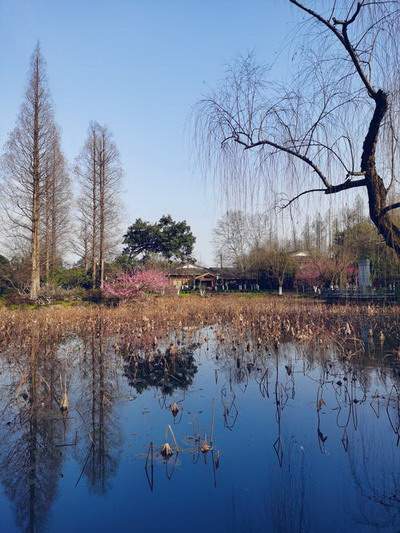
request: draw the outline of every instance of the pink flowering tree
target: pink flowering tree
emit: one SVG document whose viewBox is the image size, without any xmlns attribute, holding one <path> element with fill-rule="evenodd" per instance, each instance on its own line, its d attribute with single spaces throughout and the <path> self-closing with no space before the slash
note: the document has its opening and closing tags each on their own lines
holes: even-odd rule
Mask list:
<svg viewBox="0 0 400 533">
<path fill-rule="evenodd" d="M 296 281 L 308 285 L 316 287 L 329 286 L 340 283 L 341 279 L 346 278 L 352 275 L 354 268 L 352 267 L 353 257 L 347 254 L 332 256 L 333 257 L 318 255 L 310 258 L 309 260 L 299 267 L 296 273 Z"/>
<path fill-rule="evenodd" d="M 164 273 L 154 269 L 150 269 L 146 270 L 139 270 L 133 273 L 122 273 L 113 280 L 104 284 L 103 292 L 106 297 L 117 298 L 123 300 L 127 300 L 135 298 L 145 293 L 163 294 L 169 285 L 169 281 Z"/>
</svg>

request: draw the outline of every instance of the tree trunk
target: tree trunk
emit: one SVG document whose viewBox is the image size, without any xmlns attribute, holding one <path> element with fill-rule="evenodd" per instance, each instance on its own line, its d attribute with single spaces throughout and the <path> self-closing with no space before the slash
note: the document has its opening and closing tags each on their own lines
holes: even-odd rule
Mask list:
<svg viewBox="0 0 400 533">
<path fill-rule="evenodd" d="M 96 252 L 97 220 L 97 179 L 96 156 L 96 135 L 94 131 L 92 133 L 93 137 L 92 142 L 92 162 L 93 166 L 92 183 L 92 289 L 96 288 L 97 282 L 97 256 Z"/>
<path fill-rule="evenodd" d="M 380 90 L 376 92 L 375 101 L 375 108 L 368 132 L 363 145 L 363 151 L 361 163 L 361 169 L 365 174 L 369 203 L 369 209 L 370 217 L 387 244 L 390 247 L 400 256 L 400 229 L 391 221 L 389 212 L 385 210 L 388 192 L 384 185 L 383 181 L 376 169 L 376 146 L 378 141 L 379 131 L 388 109 L 388 96 L 384 91 Z"/>
<path fill-rule="evenodd" d="M 55 269 L 56 265 L 57 243 L 57 219 L 56 190 L 56 184 L 57 162 L 56 158 L 58 154 L 57 154 L 54 146 L 53 145 L 52 170 L 52 177 L 50 191 L 50 233 L 49 256 L 49 276 Z"/>
<path fill-rule="evenodd" d="M 47 284 L 49 282 L 50 270 L 50 249 L 51 245 L 50 240 L 51 229 L 50 224 L 51 217 L 50 198 L 50 192 L 51 184 L 50 186 L 51 178 L 50 173 L 53 171 L 47 168 L 45 179 L 45 211 L 44 215 L 45 219 L 45 244 L 44 242 L 45 250 L 45 279 Z"/>
<path fill-rule="evenodd" d="M 35 64 L 34 81 L 34 119 L 33 142 L 33 193 L 32 216 L 32 232 L 31 255 L 31 283 L 30 296 L 33 300 L 37 299 L 40 288 L 40 198 L 40 160 L 39 137 L 39 130 L 40 126 L 39 121 L 40 91 L 39 62 L 39 58 L 37 55 Z"/>
<path fill-rule="evenodd" d="M 31 270 L 31 283 L 30 296 L 33 300 L 37 299 L 40 288 L 40 198 L 38 180 L 36 177 L 34 184 L 33 207 L 32 241 L 31 261 L 32 265 Z"/>
<path fill-rule="evenodd" d="M 84 267 L 86 273 L 88 272 L 90 267 L 89 244 L 89 239 L 87 229 L 85 226 L 84 231 L 84 236 L 83 245 L 84 249 L 83 251 L 84 255 L 83 259 Z"/>
<path fill-rule="evenodd" d="M 101 143 L 101 147 L 99 169 L 99 215 L 100 219 L 99 238 L 99 257 L 100 279 L 100 289 L 103 289 L 104 279 L 104 260 L 105 238 L 105 186 L 106 146 L 105 144 L 106 142 L 104 133 L 103 132 Z"/>
<path fill-rule="evenodd" d="M 50 261 L 49 267 L 50 273 L 54 271 L 56 267 L 57 257 L 57 230 L 56 226 L 57 222 L 56 213 L 56 196 L 54 184 L 53 185 L 51 195 L 51 205 L 52 203 L 51 212 L 51 232 L 50 255 Z"/>
</svg>

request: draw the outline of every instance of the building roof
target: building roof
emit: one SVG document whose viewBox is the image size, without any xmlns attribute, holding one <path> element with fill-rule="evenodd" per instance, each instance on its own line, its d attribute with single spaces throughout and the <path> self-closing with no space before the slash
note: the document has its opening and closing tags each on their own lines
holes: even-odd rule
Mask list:
<svg viewBox="0 0 400 533">
<path fill-rule="evenodd" d="M 299 250 L 301 251 L 296 251 L 290 254 L 293 258 L 299 257 L 298 258 L 308 257 L 310 256 L 310 252 L 305 250 Z"/>
<path fill-rule="evenodd" d="M 176 267 L 168 273 L 170 277 L 193 278 L 208 277 L 209 280 L 212 277 L 222 279 L 226 281 L 233 280 L 252 280 L 257 278 L 253 273 L 244 273 L 238 269 L 234 268 L 235 267 L 219 268 L 213 267 L 209 268 L 198 265 L 189 264 Z"/>
<path fill-rule="evenodd" d="M 206 268 L 199 265 L 187 264 L 188 265 L 184 265 L 176 267 L 172 270 L 169 272 L 169 276 L 178 277 L 194 277 L 202 274 L 208 271 Z"/>
<path fill-rule="evenodd" d="M 217 278 L 216 274 L 210 273 L 211 272 L 207 272 L 197 276 L 196 277 L 195 279 L 200 281 L 205 280 L 214 280 Z"/>
</svg>

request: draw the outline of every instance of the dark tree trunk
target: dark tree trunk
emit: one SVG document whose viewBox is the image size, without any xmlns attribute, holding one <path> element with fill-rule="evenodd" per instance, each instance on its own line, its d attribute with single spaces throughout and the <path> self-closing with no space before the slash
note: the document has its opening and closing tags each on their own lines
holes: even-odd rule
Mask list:
<svg viewBox="0 0 400 533">
<path fill-rule="evenodd" d="M 391 247 L 400 257 L 400 230 L 393 222 L 390 217 L 389 211 L 386 211 L 387 205 L 387 190 L 376 168 L 376 148 L 378 140 L 380 128 L 388 110 L 388 95 L 383 91 L 379 89 L 374 97 L 375 103 L 375 109 L 372 117 L 367 135 L 364 141 L 361 162 L 361 169 L 365 174 L 366 185 L 368 194 L 369 208 L 370 217 L 388 246 Z"/>
</svg>

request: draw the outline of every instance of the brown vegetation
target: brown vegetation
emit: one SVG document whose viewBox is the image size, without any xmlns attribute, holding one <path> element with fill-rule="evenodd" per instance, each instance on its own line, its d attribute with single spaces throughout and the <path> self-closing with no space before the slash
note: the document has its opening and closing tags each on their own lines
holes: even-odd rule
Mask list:
<svg viewBox="0 0 400 533">
<path fill-rule="evenodd" d="M 171 335 L 175 334 L 178 345 L 182 338 L 205 326 L 215 327 L 219 342 L 238 342 L 249 343 L 249 351 L 254 345 L 270 347 L 284 340 L 294 340 L 301 343 L 315 342 L 320 344 L 335 343 L 361 338 L 361 328 L 368 328 L 369 335 L 379 341 L 380 332 L 384 330 L 387 338 L 398 338 L 400 321 L 397 307 L 351 306 L 342 305 L 328 306 L 321 302 L 289 298 L 221 296 L 217 295 L 209 298 L 201 298 L 197 296 L 182 298 L 177 297 L 149 298 L 137 302 L 133 305 L 122 305 L 116 308 L 108 308 L 92 305 L 66 308 L 61 306 L 37 309 L 0 309 L 0 344 L 6 343 L 16 336 L 29 336 L 34 329 L 47 338 L 60 338 L 72 334 L 84 334 L 101 321 L 103 334 L 115 337 L 115 349 L 121 353 L 128 354 L 137 349 L 152 352 L 161 347 L 164 352 L 170 352 Z M 179 349 L 174 344 L 174 350 L 179 354 Z"/>
</svg>

